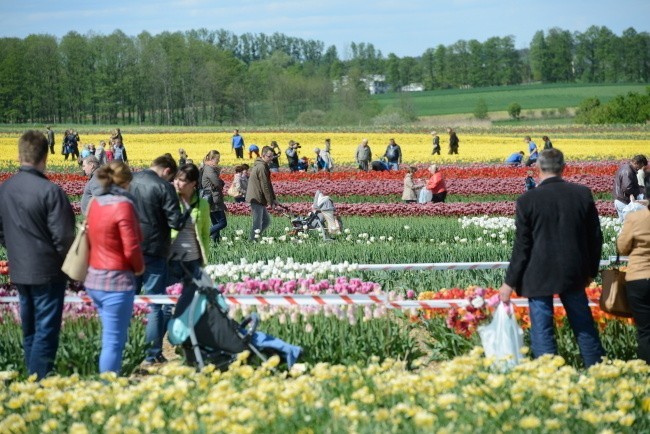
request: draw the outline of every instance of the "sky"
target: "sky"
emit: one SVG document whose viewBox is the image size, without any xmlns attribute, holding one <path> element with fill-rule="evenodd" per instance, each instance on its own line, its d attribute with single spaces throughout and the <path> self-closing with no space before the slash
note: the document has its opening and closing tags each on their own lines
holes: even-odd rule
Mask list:
<svg viewBox="0 0 650 434">
<path fill-rule="evenodd" d="M 246 33 L 283 33 L 288 36 L 322 41 L 326 47 L 336 45 L 340 59 L 346 59 L 350 56 L 349 43 L 370 43 L 385 56 L 392 52 L 400 57 L 421 55 L 427 48 L 452 44 L 459 40 L 475 39 L 482 42 L 491 37 L 514 36 L 516 48 L 526 48 L 537 31 L 558 27 L 563 30 L 583 32 L 592 25 L 605 26 L 620 36 L 625 29 L 632 27 L 638 32 L 650 31 L 650 1 L 646 0 L 445 0 L 371 0 L 274 0 L 264 1 L 248 0 L 226 1 L 192 0 L 114 0 L 110 1 L 76 0 L 0 0 L 0 37 L 24 38 L 30 34 L 48 34 L 60 37 L 71 31 L 86 34 L 90 32 L 107 35 L 118 29 L 132 37 L 144 31 L 155 34 L 204 28 L 211 30 L 225 29 L 239 35 Z"/>
</svg>

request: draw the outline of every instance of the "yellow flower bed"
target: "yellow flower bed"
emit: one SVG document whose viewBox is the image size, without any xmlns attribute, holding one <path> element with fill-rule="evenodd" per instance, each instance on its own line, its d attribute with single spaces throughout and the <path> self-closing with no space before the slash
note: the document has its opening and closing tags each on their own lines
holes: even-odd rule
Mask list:
<svg viewBox="0 0 650 434">
<path fill-rule="evenodd" d="M 648 432 L 650 428 L 650 366 L 640 361 L 603 363 L 583 372 L 567 367 L 561 358 L 547 356 L 534 361 L 526 361 L 505 373 L 491 368 L 492 361 L 482 357 L 480 348 L 476 348 L 471 354 L 431 367 L 407 370 L 402 362 L 370 360 L 366 366 L 317 364 L 307 371 L 273 374 L 268 368 L 278 363 L 277 357 L 270 359 L 267 366 L 256 369 L 249 366 L 236 366 L 225 374 L 207 367 L 202 373 L 174 364 L 161 367 L 158 373 L 133 380 L 104 374 L 100 379 L 82 379 L 77 376 L 46 378 L 40 382 L 11 380 L 12 373 L 0 373 L 0 408 L 0 433 L 92 432 L 121 433 L 135 432 L 211 432 L 242 433 L 271 432 L 428 432 L 451 433 L 496 432 L 591 432 Z"/>
<path fill-rule="evenodd" d="M 440 133 L 442 156 L 432 156 L 431 136 L 424 134 L 377 133 L 302 133 L 254 132 L 242 134 L 247 146 L 254 143 L 261 148 L 274 140 L 278 142 L 282 151 L 286 149 L 289 140 L 295 140 L 302 145 L 299 154 L 313 160 L 315 147 L 322 148 L 326 136 L 332 139 L 331 151 L 335 164 L 353 164 L 357 146 L 363 138 L 368 138 L 374 159 L 380 158 L 385 152 L 389 138 L 394 138 L 402 148 L 404 163 L 440 162 L 444 163 L 465 162 L 501 162 L 512 153 L 521 150 L 528 152 L 522 136 L 488 135 L 466 135 L 459 133 L 460 142 L 459 155 L 447 155 L 448 145 L 448 135 Z M 222 153 L 222 164 L 228 166 L 239 164 L 231 147 L 231 133 L 182 133 L 130 134 L 124 132 L 124 141 L 131 165 L 147 166 L 153 158 L 167 152 L 178 158 L 178 148 L 184 148 L 195 163 L 199 163 L 209 150 L 216 149 Z M 615 140 L 602 134 L 602 138 L 592 139 L 552 139 L 555 146 L 562 150 L 568 160 L 601 159 L 624 159 L 640 153 L 647 153 L 650 148 L 650 139 L 641 134 L 635 139 Z M 17 158 L 17 137 L 0 137 L 0 166 L 14 165 Z M 81 134 L 82 144 L 92 143 L 96 145 L 99 141 L 108 139 L 107 134 Z M 56 155 L 50 157 L 49 163 L 65 164 L 61 152 L 61 134 L 57 134 Z M 251 162 L 246 148 L 244 162 Z M 541 139 L 534 137 L 538 146 L 542 145 Z M 281 164 L 286 165 L 286 157 L 282 155 Z"/>
</svg>

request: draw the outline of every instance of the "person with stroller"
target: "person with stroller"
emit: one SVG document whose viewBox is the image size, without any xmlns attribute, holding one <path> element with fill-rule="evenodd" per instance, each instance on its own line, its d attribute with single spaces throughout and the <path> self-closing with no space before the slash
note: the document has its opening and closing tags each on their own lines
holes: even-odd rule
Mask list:
<svg viewBox="0 0 650 434">
<path fill-rule="evenodd" d="M 135 207 L 127 191 L 133 176 L 128 166 L 121 161 L 115 161 L 96 169 L 94 176 L 102 189 L 101 194 L 94 196 L 89 205 L 87 215 L 89 254 L 89 269 L 83 285 L 97 308 L 102 324 L 102 347 L 99 360 L 99 372 L 120 372 L 122 365 L 122 355 L 127 341 L 137 282 L 135 276 L 144 274 L 145 264 L 141 244 L 143 237 Z"/>
<path fill-rule="evenodd" d="M 177 283 L 183 283 L 183 292 L 192 288 L 192 276 L 197 279 L 201 272 L 201 267 L 207 264 L 210 244 L 211 214 L 209 201 L 199 196 L 198 191 L 200 173 L 196 165 L 189 163 L 180 167 L 174 179 L 173 183 L 178 196 L 183 217 L 184 224 L 180 230 L 171 230 L 171 242 L 170 259 L 168 265 L 168 286 Z"/>
<path fill-rule="evenodd" d="M 267 146 L 262 149 L 261 157 L 257 158 L 252 169 L 251 169 L 246 196 L 246 201 L 251 205 L 252 223 L 252 227 L 249 240 L 254 241 L 261 236 L 265 229 L 269 226 L 271 219 L 266 207 L 270 205 L 274 208 L 279 205 L 271 181 L 270 171 L 268 165 L 275 155 L 273 149 Z"/>
<path fill-rule="evenodd" d="M 223 189 L 225 184 L 220 175 L 222 169 L 218 166 L 220 159 L 220 153 L 216 150 L 212 150 L 205 156 L 203 171 L 201 179 L 201 184 L 205 195 L 207 195 L 207 199 L 210 204 L 210 217 L 212 224 L 210 231 L 210 238 L 217 244 L 221 239 L 221 231 L 227 226 L 226 209 L 224 200 Z"/>
</svg>

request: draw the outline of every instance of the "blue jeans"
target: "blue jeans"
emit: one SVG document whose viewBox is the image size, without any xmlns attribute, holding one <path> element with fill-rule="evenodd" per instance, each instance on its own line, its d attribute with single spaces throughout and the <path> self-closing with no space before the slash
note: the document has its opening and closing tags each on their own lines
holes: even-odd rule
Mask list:
<svg viewBox="0 0 650 434">
<path fill-rule="evenodd" d="M 604 354 L 604 350 L 601 343 L 584 290 L 564 291 L 559 295 L 571 327 L 576 338 L 584 364 L 588 367 L 600 362 Z M 557 346 L 554 334 L 553 319 L 553 296 L 544 296 L 542 297 L 529 297 L 529 303 L 531 326 L 530 334 L 532 350 L 535 357 L 539 357 L 545 354 L 557 354 Z"/>
<path fill-rule="evenodd" d="M 20 309 L 23 337 L 23 343 L 26 367 L 29 375 L 36 374 L 38 379 L 44 378 L 47 374 L 53 370 L 55 358 L 58 348 L 62 319 L 63 305 L 66 283 L 52 283 L 41 285 L 16 285 L 19 293 Z"/>
<path fill-rule="evenodd" d="M 393 170 L 398 171 L 399 169 L 399 163 L 397 162 L 388 162 L 387 165 L 389 170 Z"/>
<path fill-rule="evenodd" d="M 171 308 L 169 305 L 151 304 L 149 306 L 150 311 L 147 317 L 147 324 L 145 334 L 145 339 L 149 347 L 146 354 L 146 360 L 153 361 L 162 355 L 162 345 L 167 322 L 171 316 Z M 167 279 L 167 260 L 164 258 L 145 255 L 145 273 L 137 278 L 137 288 L 141 288 L 144 295 L 165 295 Z"/>
<path fill-rule="evenodd" d="M 227 224 L 226 214 L 224 210 L 219 210 L 215 211 L 210 211 L 210 218 L 212 225 L 210 229 L 210 235 L 211 239 L 215 242 L 219 242 L 221 239 L 221 230 L 225 228 Z"/>
<path fill-rule="evenodd" d="M 99 360 L 99 372 L 115 372 L 119 374 L 122 366 L 122 359 L 124 350 L 128 336 L 128 331 L 132 315 L 135 291 L 108 291 L 87 289 L 87 292 L 92 299 L 98 311 L 102 324 L 102 347 Z"/>
</svg>

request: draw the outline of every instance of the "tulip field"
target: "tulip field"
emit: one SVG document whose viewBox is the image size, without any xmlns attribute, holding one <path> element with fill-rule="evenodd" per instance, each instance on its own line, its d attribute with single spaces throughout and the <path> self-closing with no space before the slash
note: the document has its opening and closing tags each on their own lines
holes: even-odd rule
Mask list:
<svg viewBox="0 0 650 434">
<path fill-rule="evenodd" d="M 21 332 L 17 303 L 0 303 L 0 433 L 191 432 L 247 433 L 504 432 L 570 432 L 627 433 L 650 432 L 650 366 L 636 359 L 636 331 L 632 320 L 614 317 L 591 307 L 608 357 L 605 362 L 585 370 L 563 309 L 555 307 L 559 356 L 533 359 L 524 347 L 524 362 L 505 372 L 484 356 L 476 331 L 450 329 L 450 308 L 421 308 L 423 302 L 464 299 L 478 288 L 490 297 L 503 281 L 504 269 L 396 270 L 392 265 L 473 262 L 508 262 L 515 233 L 514 220 L 515 200 L 524 190 L 525 167 L 506 167 L 501 160 L 524 147 L 522 131 L 510 130 L 460 132 L 460 156 L 445 155 L 445 130 L 439 128 L 444 155 L 431 157 L 431 139 L 426 130 L 419 133 L 283 132 L 242 132 L 247 144 L 265 145 L 276 139 L 283 150 L 290 138 L 303 144 L 301 151 L 310 158 L 326 137 L 331 138 L 335 169 L 332 173 L 274 173 L 271 178 L 278 198 L 289 210 L 273 210 L 271 226 L 249 242 L 251 222 L 249 207 L 226 198 L 228 224 L 219 243 L 211 246 L 206 271 L 231 303 L 231 314 L 238 319 L 255 311 L 262 317 L 260 329 L 308 350 L 290 371 L 276 356 L 261 364 L 244 353 L 226 373 L 209 367 L 200 372 L 181 365 L 181 358 L 143 373 L 145 304 L 135 306 L 121 375 L 96 373 L 102 328 L 92 304 L 67 302 L 55 375 L 39 382 L 26 376 L 22 359 Z M 602 260 L 615 254 L 615 240 L 621 228 L 612 204 L 612 179 L 619 165 L 634 154 L 649 153 L 650 143 L 646 129 L 583 129 L 558 130 L 552 140 L 567 156 L 565 179 L 592 188 L 604 233 Z M 353 164 L 354 149 L 365 136 L 379 158 L 391 136 L 402 146 L 405 163 L 418 167 L 413 179 L 426 183 L 429 163 L 440 163 L 448 188 L 447 203 L 409 204 L 401 202 L 404 171 L 362 173 Z M 123 130 L 130 163 L 137 171 L 162 152 L 176 153 L 182 146 L 196 163 L 211 149 L 221 150 L 225 192 L 232 181 L 235 159 L 229 148 L 230 133 L 133 133 Z M 343 223 L 342 231 L 325 242 L 318 231 L 292 232 L 291 218 L 308 215 L 316 190 L 330 196 Z M 67 193 L 79 219 L 79 200 L 86 182 L 75 163 L 65 162 L 58 153 L 49 159 L 47 176 Z M 16 137 L 0 133 L 0 184 L 15 172 Z M 254 306 L 235 302 L 242 296 L 312 297 L 320 303 Z M 0 247 L 0 298 L 15 295 L 5 250 Z M 529 346 L 530 321 L 526 307 L 515 307 L 514 312 Z M 601 290 L 599 278 L 585 289 L 590 300 L 597 303 Z M 82 143 L 96 143 L 108 135 L 80 131 Z M 68 288 L 69 295 L 83 295 L 83 287 L 74 281 Z M 360 300 L 364 297 L 375 302 L 328 304 L 333 299 Z M 181 284 L 168 286 L 170 296 L 180 294 Z"/>
</svg>

